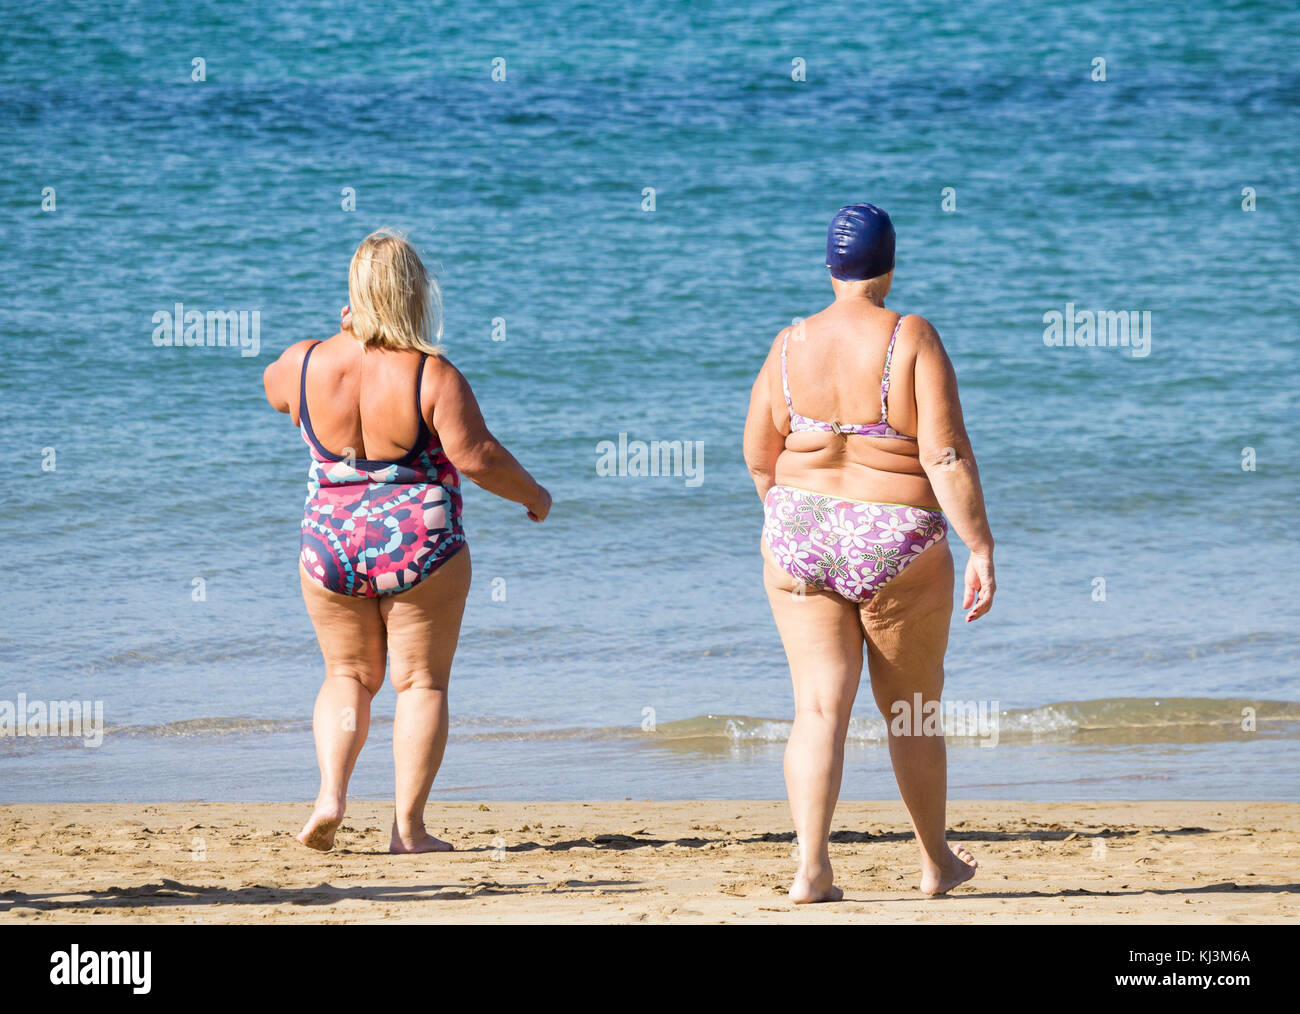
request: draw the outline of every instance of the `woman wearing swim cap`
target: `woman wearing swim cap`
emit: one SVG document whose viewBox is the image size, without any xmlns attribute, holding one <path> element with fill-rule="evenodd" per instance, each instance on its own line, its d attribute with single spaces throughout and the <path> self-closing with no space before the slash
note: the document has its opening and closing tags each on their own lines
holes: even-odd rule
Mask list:
<svg viewBox="0 0 1300 1014">
<path fill-rule="evenodd" d="M 889 729 L 890 760 L 921 849 L 921 891 L 940 895 L 972 877 L 977 865 L 969 851 L 946 844 L 946 754 L 942 731 L 932 734 L 944 679 L 943 665 L 953 604 L 954 566 L 946 535 L 950 524 L 969 549 L 963 605 L 968 623 L 988 612 L 994 595 L 993 545 L 975 460 L 965 428 L 953 369 L 934 326 L 918 315 L 901 316 L 883 305 L 893 279 L 895 234 L 888 214 L 872 204 L 841 207 L 828 229 L 827 260 L 835 299 L 826 309 L 778 333 L 753 388 L 744 437 L 745 458 L 765 509 L 762 547 L 766 591 L 790 663 L 796 713 L 785 757 L 785 776 L 801 856 L 790 896 L 796 903 L 839 900 L 828 851 L 828 837 L 841 782 L 845 738 L 866 652 L 872 693 Z"/>
</svg>

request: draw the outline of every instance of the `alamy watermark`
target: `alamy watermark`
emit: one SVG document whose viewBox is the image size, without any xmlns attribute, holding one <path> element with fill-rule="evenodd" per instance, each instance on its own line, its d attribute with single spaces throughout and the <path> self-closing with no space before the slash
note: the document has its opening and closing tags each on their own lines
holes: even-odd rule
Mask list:
<svg viewBox="0 0 1300 1014">
<path fill-rule="evenodd" d="M 896 700 L 890 706 L 889 734 L 896 736 L 938 736 L 979 738 L 983 747 L 993 747 L 998 744 L 1000 725 L 1000 709 L 998 701 L 951 701 L 934 699 L 925 701 L 920 693 L 915 693 L 911 700 Z"/>
<path fill-rule="evenodd" d="M 143 995 L 151 992 L 151 951 L 113 951 L 81 950 L 80 945 L 74 944 L 66 951 L 60 950 L 51 952 L 49 980 L 52 985 L 112 985 L 131 986 L 133 994 Z"/>
<path fill-rule="evenodd" d="M 73 737 L 82 739 L 84 747 L 93 748 L 102 745 L 104 729 L 104 701 L 74 700 L 29 701 L 25 693 L 18 693 L 16 701 L 0 700 L 0 737 L 38 738 Z"/>
<path fill-rule="evenodd" d="M 1050 310 L 1043 314 L 1042 320 L 1047 326 L 1043 332 L 1043 343 L 1050 347 L 1119 347 L 1132 348 L 1132 358 L 1145 358 L 1151 353 L 1151 310 L 1136 311 L 1076 310 L 1074 302 L 1067 302 L 1064 311 Z"/>
<path fill-rule="evenodd" d="M 657 441 L 629 440 L 627 433 L 620 433 L 617 442 L 605 439 L 596 445 L 596 475 L 603 477 L 660 477 L 665 476 L 684 477 L 686 487 L 699 487 L 703 481 L 704 441 Z"/>
<path fill-rule="evenodd" d="M 256 357 L 260 351 L 260 310 L 211 310 L 185 309 L 181 302 L 175 302 L 172 309 L 156 311 L 151 318 L 153 323 L 152 342 L 157 347 L 222 347 L 239 348 L 242 357 Z"/>
</svg>

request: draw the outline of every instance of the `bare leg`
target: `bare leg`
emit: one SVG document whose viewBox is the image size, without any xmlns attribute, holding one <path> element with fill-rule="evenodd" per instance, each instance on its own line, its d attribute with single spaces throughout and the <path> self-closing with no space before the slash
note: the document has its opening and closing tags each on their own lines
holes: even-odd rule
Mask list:
<svg viewBox="0 0 1300 1014">
<path fill-rule="evenodd" d="M 943 661 L 946 649 L 953 602 L 953 561 L 947 541 L 929 548 L 899 576 L 886 584 L 879 594 L 861 607 L 861 619 L 868 646 L 868 661 L 873 694 L 886 723 L 890 725 L 889 750 L 899 788 L 921 850 L 921 891 L 940 895 L 972 877 L 978 864 L 964 848 L 950 849 L 946 841 L 946 750 L 943 735 L 894 735 L 894 702 L 905 702 L 909 719 L 915 709 L 915 694 L 920 694 L 922 705 L 940 700 L 944 679 Z"/>
<path fill-rule="evenodd" d="M 795 718 L 785 754 L 785 774 L 792 815 L 799 844 L 799 867 L 789 895 L 795 903 L 841 900 L 843 891 L 834 885 L 829 852 L 829 834 L 842 779 L 845 736 L 861 673 L 863 639 L 855 606 L 837 595 L 807 587 L 802 595 L 793 593 L 802 586 L 765 557 L 764 579 L 772 611 L 788 657 L 795 695 Z"/>
<path fill-rule="evenodd" d="M 303 845 L 322 851 L 329 851 L 345 811 L 348 782 L 368 732 L 371 700 L 383 682 L 385 659 L 384 627 L 376 600 L 342 595 L 326 590 L 299 569 L 305 604 L 315 629 L 325 662 L 325 677 L 314 708 L 313 727 L 321 779 L 315 809 L 297 838 Z"/>
<path fill-rule="evenodd" d="M 452 850 L 452 845 L 426 834 L 423 813 L 446 746 L 448 721 L 448 682 L 471 578 L 469 547 L 461 549 L 430 576 L 410 590 L 382 600 L 381 611 L 387 627 L 392 681 L 398 693 L 393 730 L 396 812 L 389 851 L 403 853 Z"/>
</svg>

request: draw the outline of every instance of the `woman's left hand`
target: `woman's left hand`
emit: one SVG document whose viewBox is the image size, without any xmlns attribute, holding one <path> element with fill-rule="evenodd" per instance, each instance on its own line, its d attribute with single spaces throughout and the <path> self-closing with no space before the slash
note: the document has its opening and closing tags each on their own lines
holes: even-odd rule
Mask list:
<svg viewBox="0 0 1300 1014">
<path fill-rule="evenodd" d="M 986 614 L 991 607 L 996 586 L 994 576 L 994 569 L 991 551 L 984 554 L 971 551 L 965 574 L 965 586 L 962 609 L 972 609 L 966 617 L 966 622 L 971 622 Z"/>
</svg>

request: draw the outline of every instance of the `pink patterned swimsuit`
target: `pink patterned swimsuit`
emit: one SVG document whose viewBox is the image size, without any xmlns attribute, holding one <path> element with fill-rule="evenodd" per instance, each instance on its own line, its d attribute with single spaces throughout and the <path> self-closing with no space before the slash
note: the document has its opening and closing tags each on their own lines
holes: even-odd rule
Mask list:
<svg viewBox="0 0 1300 1014">
<path fill-rule="evenodd" d="M 312 456 L 304 516 L 301 527 L 300 560 L 309 576 L 330 591 L 351 596 L 372 597 L 406 591 L 428 576 L 466 544 L 461 521 L 462 505 L 458 473 L 425 422 L 420 406 L 420 390 L 426 356 L 421 358 L 415 393 L 419 432 L 414 446 L 401 459 L 389 460 L 345 459 L 328 451 L 318 442 L 311 425 L 306 396 L 306 372 L 314 344 L 304 356 L 299 403 L 301 430 Z"/>
<path fill-rule="evenodd" d="M 941 512 L 908 505 L 850 500 L 777 484 L 765 496 L 763 542 L 776 564 L 801 583 L 834 592 L 853 602 L 867 601 L 925 550 L 946 537 L 948 523 Z M 901 316 L 890 338 L 881 384 L 881 419 L 874 424 L 829 423 L 803 416 L 793 410 L 787 377 L 787 338 L 783 341 L 781 359 L 783 389 L 793 431 L 824 431 L 838 434 L 916 440 L 893 429 L 887 421 L 887 401 L 893 352 L 902 320 Z"/>
</svg>

